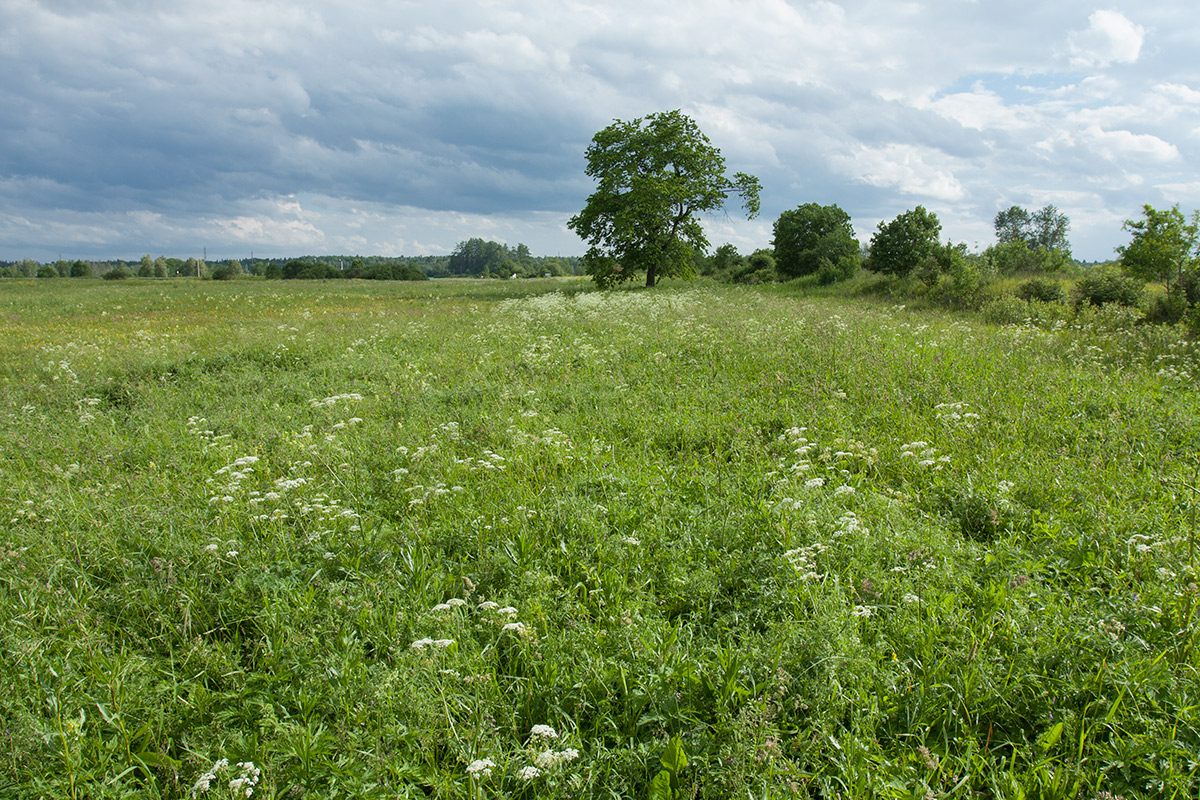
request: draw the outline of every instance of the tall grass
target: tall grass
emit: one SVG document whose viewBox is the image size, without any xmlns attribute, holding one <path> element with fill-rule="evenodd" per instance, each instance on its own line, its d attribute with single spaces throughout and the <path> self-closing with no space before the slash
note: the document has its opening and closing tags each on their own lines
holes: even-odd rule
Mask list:
<svg viewBox="0 0 1200 800">
<path fill-rule="evenodd" d="M 19 798 L 240 796 L 305 797 L 658 797 L 1195 796 L 1200 789 L 1196 636 L 1197 348 L 1165 331 L 1113 325 L 991 326 L 895 307 L 779 296 L 757 289 L 682 287 L 594 294 L 575 282 L 433 282 L 419 285 L 148 282 L 84 287 L 7 282 L 0 303 L 7 324 L 0 345 L 0 716 L 0 794 Z"/>
</svg>

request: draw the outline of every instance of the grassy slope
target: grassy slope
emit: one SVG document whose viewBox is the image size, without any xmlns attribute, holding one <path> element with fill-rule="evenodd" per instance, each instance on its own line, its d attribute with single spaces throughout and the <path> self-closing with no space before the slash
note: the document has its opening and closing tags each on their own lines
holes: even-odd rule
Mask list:
<svg viewBox="0 0 1200 800">
<path fill-rule="evenodd" d="M 1197 681 L 1194 624 L 1198 353 L 1168 331 L 992 328 L 945 316 L 828 299 L 808 301 L 753 289 L 673 287 L 595 295 L 574 282 L 367 284 L 136 282 L 5 282 L 0 350 L 0 596 L 1 793 L 23 797 L 183 796 L 218 757 L 261 767 L 260 796 L 647 796 L 667 740 L 678 734 L 689 759 L 680 796 L 832 795 L 898 797 L 962 790 L 1072 795 L 1197 792 Z M 581 753 L 527 781 L 517 775 L 550 746 Z M 552 725 L 563 739 L 546 743 L 528 733 L 534 724 Z M 467 776 L 477 758 L 496 762 L 486 779 Z"/>
</svg>

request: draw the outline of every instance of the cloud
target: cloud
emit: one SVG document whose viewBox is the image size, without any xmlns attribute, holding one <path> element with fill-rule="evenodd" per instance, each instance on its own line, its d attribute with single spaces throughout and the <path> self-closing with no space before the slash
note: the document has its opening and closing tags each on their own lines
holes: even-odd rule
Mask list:
<svg viewBox="0 0 1200 800">
<path fill-rule="evenodd" d="M 1145 28 L 1132 22 L 1119 11 L 1109 10 L 1098 10 L 1089 15 L 1089 26 L 1086 30 L 1072 32 L 1068 38 L 1068 48 L 1072 65 L 1083 67 L 1105 67 L 1113 63 L 1133 63 L 1138 60 L 1146 33 Z"/>
<path fill-rule="evenodd" d="M 904 194 L 927 197 L 947 201 L 958 200 L 964 198 L 964 189 L 956 178 L 950 161 L 937 151 L 901 144 L 892 144 L 877 148 L 859 147 L 846 154 L 835 156 L 833 160 L 848 177 L 878 187 L 894 188 Z"/>
<path fill-rule="evenodd" d="M 1077 211 L 1096 223 L 1072 225 L 1078 253 L 1109 252 L 1120 231 L 1106 231 L 1096 201 L 1121 219 L 1169 192 L 1187 205 L 1184 176 L 1198 171 L 1200 112 L 1192 54 L 1200 23 L 1183 4 L 1142 5 L 1134 11 L 1121 0 L 1105 11 L 1078 0 L 1005 3 L 746 0 L 697 0 L 686 9 L 642 0 L 357 5 L 350 13 L 332 0 L 242 2 L 207 0 L 167 7 L 147 2 L 18 0 L 0 5 L 0 258 L 73 252 L 220 251 L 346 247 L 365 252 L 401 246 L 442 253 L 474 235 L 501 237 L 550 252 L 579 253 L 585 248 L 564 226 L 592 190 L 582 156 L 593 133 L 610 122 L 677 107 L 694 116 L 732 168 L 758 175 L 764 183 L 762 219 L 743 224 L 730 217 L 706 222 L 715 245 L 726 235 L 746 252 L 770 243 L 770 222 L 783 210 L 810 201 L 838 203 L 858 220 L 889 218 L 918 203 L 940 208 L 947 236 L 975 237 L 1003 203 L 1031 204 L 1039 193 L 1080 191 Z"/>
</svg>

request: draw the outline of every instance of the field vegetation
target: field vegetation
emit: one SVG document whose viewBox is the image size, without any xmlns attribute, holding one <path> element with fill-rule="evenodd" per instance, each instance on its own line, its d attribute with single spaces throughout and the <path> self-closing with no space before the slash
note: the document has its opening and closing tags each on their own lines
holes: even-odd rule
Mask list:
<svg viewBox="0 0 1200 800">
<path fill-rule="evenodd" d="M 867 298 L 801 297 L 795 285 L 662 284 L 656 289 L 597 292 L 583 279 L 400 282 L 166 281 L 8 281 L 0 295 L 0 717 L 0 795 L 5 797 L 662 798 L 1196 797 L 1200 789 L 1200 656 L 1196 632 L 1200 350 L 1174 325 L 1140 325 L 1129 309 L 1013 299 L 1024 312 L 970 318 Z"/>
</svg>

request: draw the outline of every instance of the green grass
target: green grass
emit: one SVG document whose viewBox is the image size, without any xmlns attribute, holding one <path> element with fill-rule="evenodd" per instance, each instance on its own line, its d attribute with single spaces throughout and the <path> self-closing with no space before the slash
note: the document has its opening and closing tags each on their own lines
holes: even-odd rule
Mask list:
<svg viewBox="0 0 1200 800">
<path fill-rule="evenodd" d="M 1200 682 L 1195 625 L 1200 352 L 1175 331 L 1097 315 L 1072 324 L 994 326 L 943 313 L 769 289 L 691 286 L 599 293 L 572 279 L 522 282 L 434 281 L 425 284 L 136 281 L 121 284 L 7 281 L 0 288 L 0 599 L 0 796 L 184 798 L 220 758 L 231 764 L 208 783 L 217 797 L 254 762 L 257 797 L 952 797 L 1195 797 L 1200 790 Z"/>
</svg>

